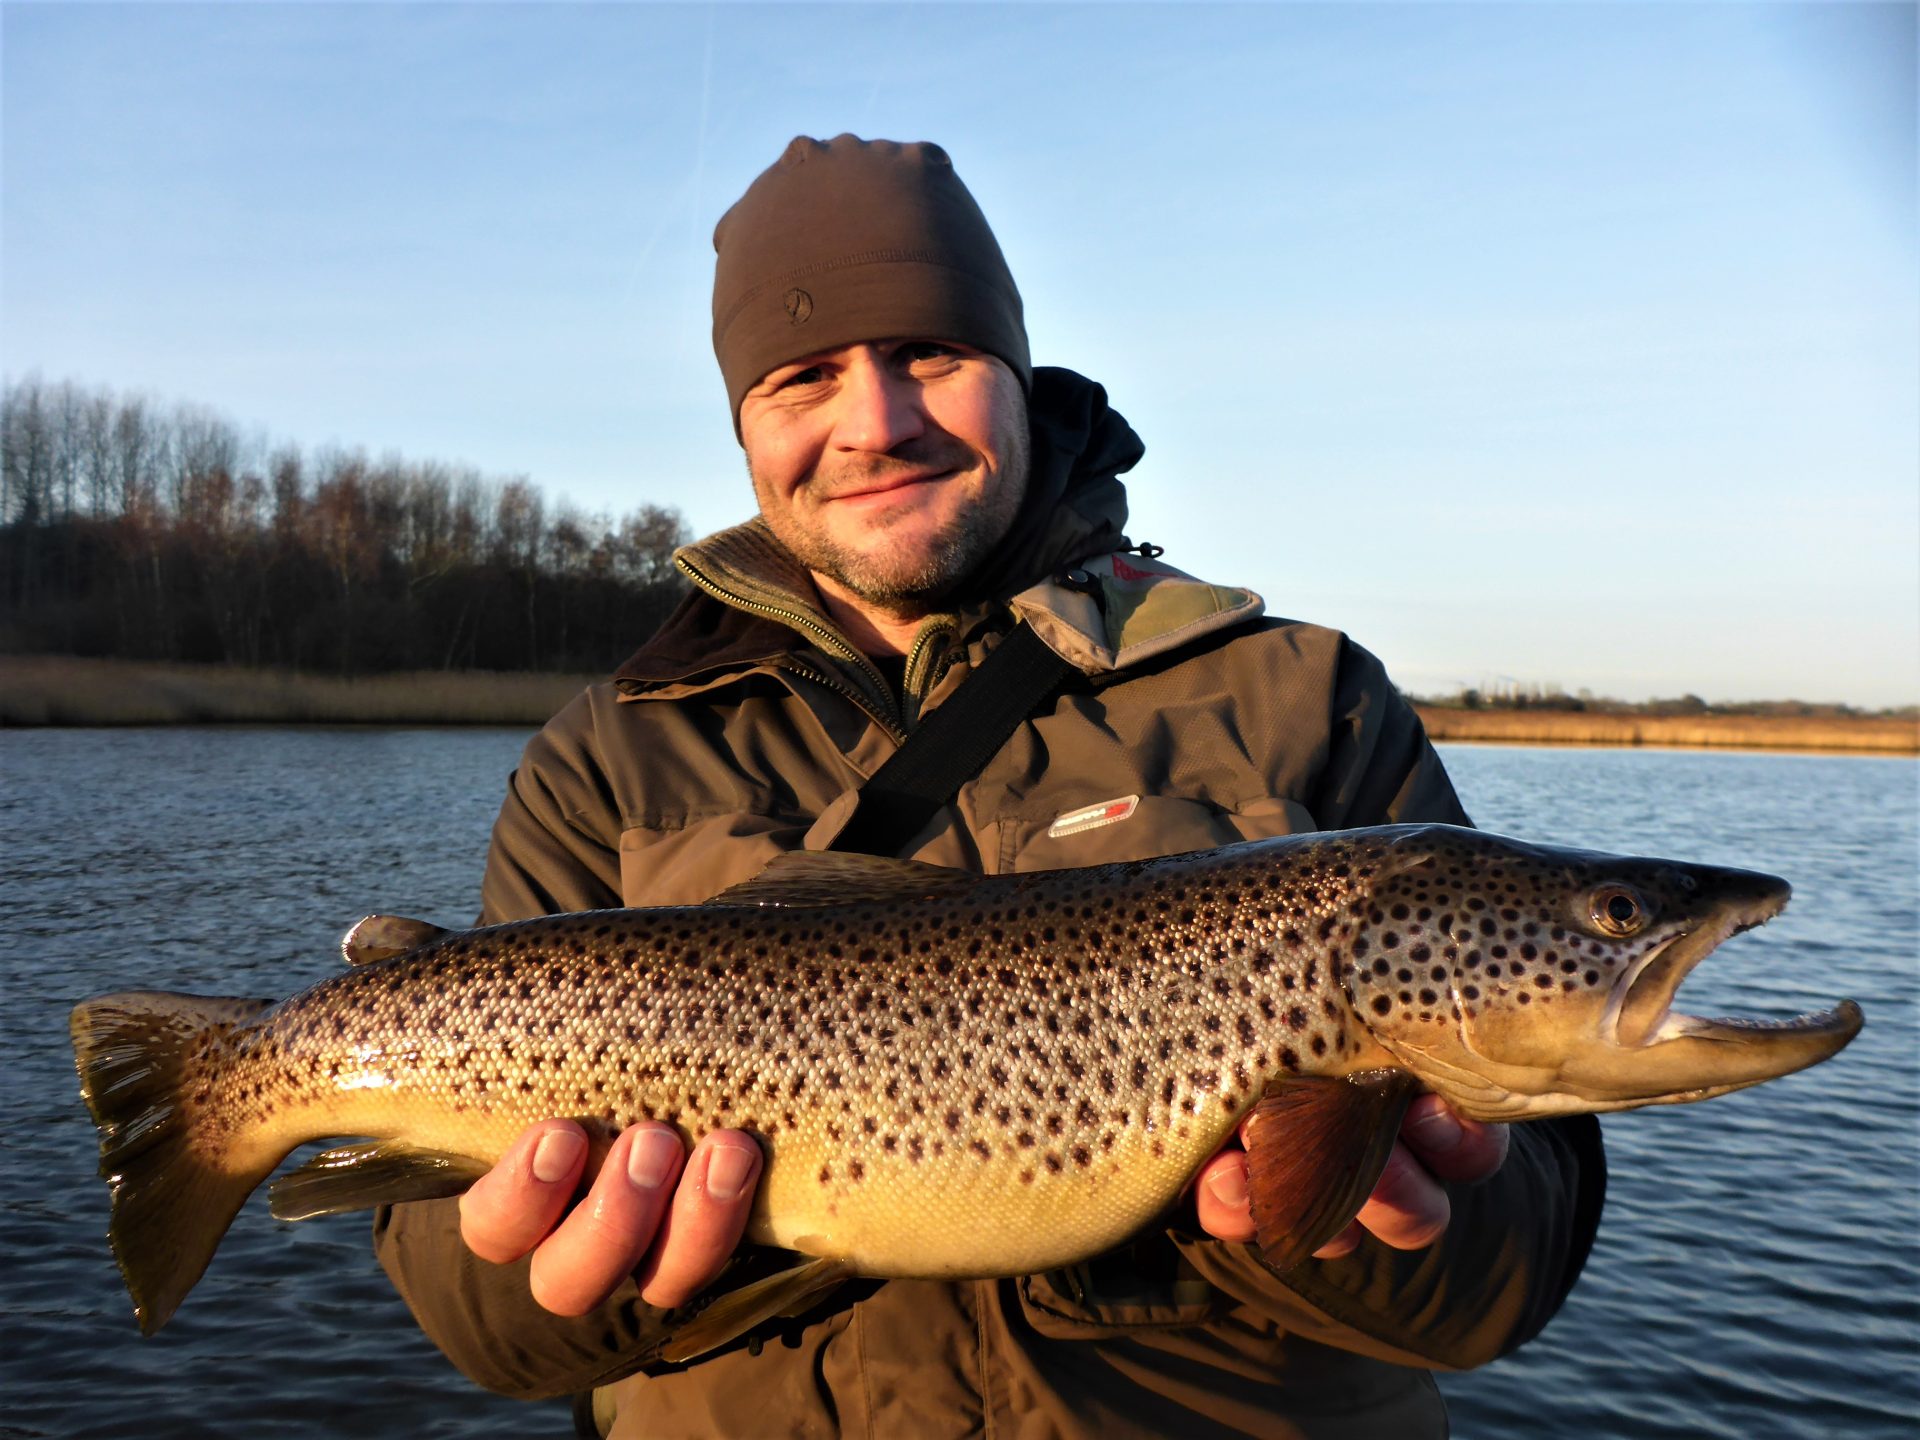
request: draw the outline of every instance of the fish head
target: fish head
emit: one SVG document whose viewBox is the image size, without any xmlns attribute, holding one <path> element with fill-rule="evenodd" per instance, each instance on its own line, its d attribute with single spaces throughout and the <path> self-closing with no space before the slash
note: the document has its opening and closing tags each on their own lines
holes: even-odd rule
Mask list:
<svg viewBox="0 0 1920 1440">
<path fill-rule="evenodd" d="M 1791 888 L 1778 877 L 1745 870 L 1535 845 L 1457 827 L 1409 827 L 1392 842 L 1349 945 L 1348 984 L 1355 1008 L 1381 1044 L 1464 1113 L 1488 1120 L 1603 1111 L 1703 1099 L 1790 1073 L 1835 1055 L 1861 1027 L 1861 1011 L 1852 1001 L 1790 1020 L 1712 1019 L 1677 1012 L 1672 1005 L 1684 977 L 1722 942 L 1781 913 Z"/>
</svg>

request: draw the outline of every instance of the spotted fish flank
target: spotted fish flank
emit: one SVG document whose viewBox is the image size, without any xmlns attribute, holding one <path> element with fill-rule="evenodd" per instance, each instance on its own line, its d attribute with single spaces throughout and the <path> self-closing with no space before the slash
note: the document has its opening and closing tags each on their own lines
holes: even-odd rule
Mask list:
<svg viewBox="0 0 1920 1440">
<path fill-rule="evenodd" d="M 1270 840 L 1153 861 L 991 878 L 867 856 L 792 855 L 704 906 L 584 913 L 452 933 L 408 921 L 358 927 L 353 969 L 278 1004 L 154 994 L 110 995 L 78 1006 L 71 1021 L 83 1092 L 102 1131 L 102 1171 L 113 1185 L 113 1241 L 144 1329 L 158 1329 L 197 1279 L 240 1203 L 297 1144 L 330 1136 L 369 1136 L 275 1183 L 274 1212 L 289 1217 L 462 1190 L 533 1120 L 578 1117 L 600 1146 L 641 1118 L 671 1122 L 690 1140 L 721 1126 L 756 1134 L 768 1154 L 749 1237 L 819 1258 L 808 1285 L 845 1274 L 955 1278 L 1031 1273 L 1100 1254 L 1152 1222 L 1245 1119 L 1262 1249 L 1275 1264 L 1293 1264 L 1350 1218 L 1382 1164 L 1399 1111 L 1417 1087 L 1438 1091 L 1469 1116 L 1505 1119 L 1699 1099 L 1790 1072 L 1834 1054 L 1860 1026 L 1856 1005 L 1777 1026 L 1674 1015 L 1669 1002 L 1687 970 L 1726 936 L 1777 914 L 1787 886 L 1748 872 L 1541 847 L 1445 826 L 1402 826 Z M 377 952 L 415 935 L 418 948 L 380 958 Z"/>
</svg>

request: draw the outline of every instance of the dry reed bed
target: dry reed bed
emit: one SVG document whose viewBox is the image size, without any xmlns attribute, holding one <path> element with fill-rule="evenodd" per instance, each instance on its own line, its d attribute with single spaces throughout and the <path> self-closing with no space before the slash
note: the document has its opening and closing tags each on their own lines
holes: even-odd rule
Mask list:
<svg viewBox="0 0 1920 1440">
<path fill-rule="evenodd" d="M 226 723 L 539 725 L 597 677 L 526 673 L 413 672 L 352 679 L 211 665 L 158 664 L 52 656 L 0 656 L 0 726 L 109 726 Z M 1421 706 L 1420 714 L 1434 740 L 1563 745 L 1708 747 L 1920 754 L 1920 721 L 1877 717 L 1659 716 L 1542 711 L 1474 710 Z"/>
<path fill-rule="evenodd" d="M 226 723 L 253 724 L 450 724 L 539 726 L 596 677 L 529 673 L 419 672 L 352 678 L 208 665 L 162 664 L 40 656 L 0 656 L 0 726 L 113 726 Z"/>
<path fill-rule="evenodd" d="M 1843 751 L 1910 755 L 1920 753 L 1920 721 L 1886 717 L 1761 716 L 1735 715 L 1668 716 L 1551 711 L 1473 710 L 1421 706 L 1418 710 L 1430 736 L 1436 740 L 1542 745 L 1633 746 Z"/>
</svg>

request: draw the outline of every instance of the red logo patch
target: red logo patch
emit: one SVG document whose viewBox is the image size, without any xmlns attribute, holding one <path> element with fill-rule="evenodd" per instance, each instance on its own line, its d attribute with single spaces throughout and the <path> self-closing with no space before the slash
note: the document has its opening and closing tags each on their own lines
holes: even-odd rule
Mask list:
<svg viewBox="0 0 1920 1440">
<path fill-rule="evenodd" d="M 1138 582 L 1153 578 L 1155 573 L 1141 570 L 1127 563 L 1121 555 L 1117 554 L 1110 557 L 1113 573 L 1116 579 L 1131 582 Z"/>
</svg>

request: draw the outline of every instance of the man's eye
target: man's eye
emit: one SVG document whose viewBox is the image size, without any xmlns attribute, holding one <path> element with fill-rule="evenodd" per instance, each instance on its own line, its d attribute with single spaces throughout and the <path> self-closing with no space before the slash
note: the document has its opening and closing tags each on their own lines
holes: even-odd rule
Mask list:
<svg viewBox="0 0 1920 1440">
<path fill-rule="evenodd" d="M 824 372 L 820 366 L 811 366 L 783 378 L 779 383 L 778 388 L 783 389 L 808 386 L 821 382 L 824 378 Z"/>
<path fill-rule="evenodd" d="M 948 358 L 956 353 L 952 347 L 938 342 L 922 341 L 910 343 L 902 347 L 902 353 L 909 362 L 915 362 Z"/>
</svg>

